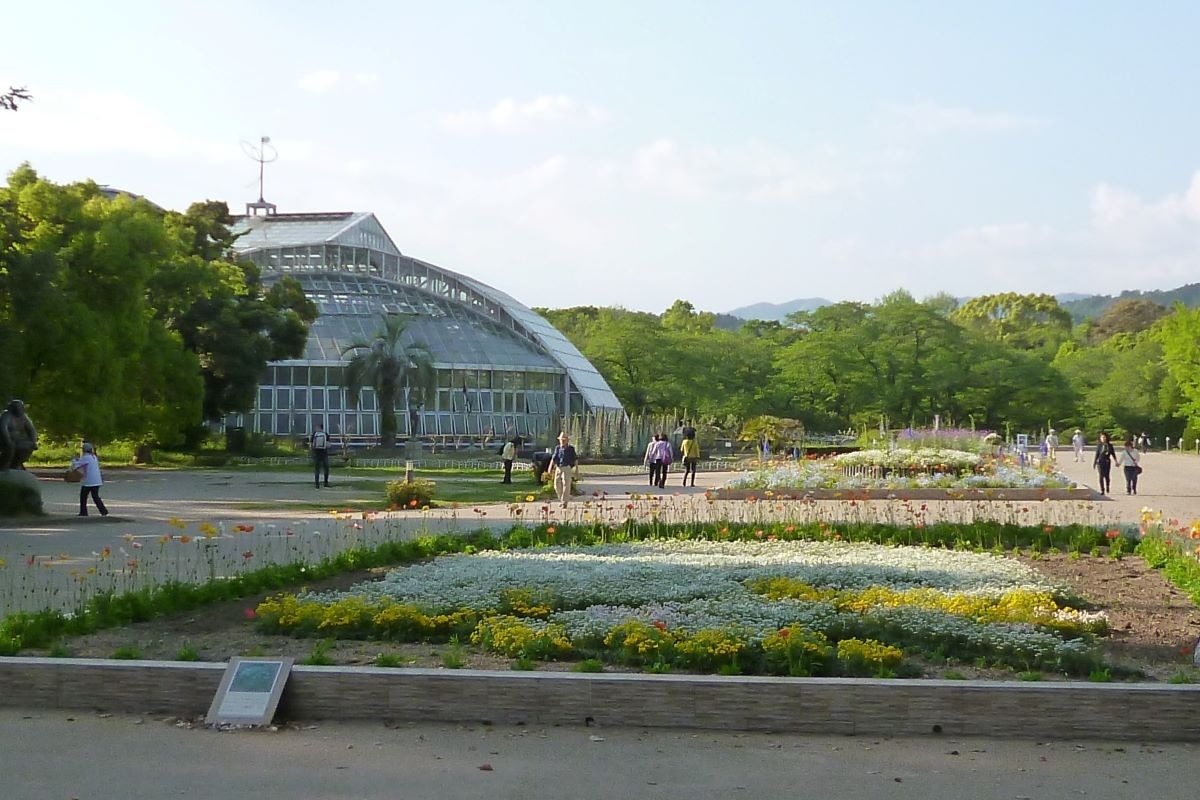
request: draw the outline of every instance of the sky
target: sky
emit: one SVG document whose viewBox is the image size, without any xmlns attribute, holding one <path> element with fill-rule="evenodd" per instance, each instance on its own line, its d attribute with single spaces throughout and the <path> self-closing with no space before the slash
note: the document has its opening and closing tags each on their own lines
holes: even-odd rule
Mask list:
<svg viewBox="0 0 1200 800">
<path fill-rule="evenodd" d="M 1200 4 L 1189 2 L 854 2 L 468 2 L 225 2 L 40 1 L 6 8 L 0 86 L 26 86 L 35 98 L 15 113 L 0 113 L 0 168 L 6 174 L 25 160 L 53 182 L 93 179 L 183 211 L 194 200 L 224 199 L 236 213 L 258 196 L 258 167 L 244 149 L 268 135 L 278 159 L 266 166 L 265 197 L 283 212 L 372 210 L 404 253 L 484 281 L 531 306 L 613 305 L 659 313 L 680 298 L 711 312 L 802 297 L 871 301 L 901 287 L 920 299 L 941 291 L 964 297 L 1002 291 L 1104 293 L 1171 288 L 1200 279 L 1200 108 L 1193 89 L 1200 70 Z"/>
</svg>

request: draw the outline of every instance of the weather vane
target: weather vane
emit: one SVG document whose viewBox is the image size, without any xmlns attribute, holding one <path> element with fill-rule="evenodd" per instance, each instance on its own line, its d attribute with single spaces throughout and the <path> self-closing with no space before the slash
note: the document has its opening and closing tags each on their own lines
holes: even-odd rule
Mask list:
<svg viewBox="0 0 1200 800">
<path fill-rule="evenodd" d="M 256 215 L 260 210 L 268 215 L 273 215 L 277 212 L 275 204 L 266 202 L 264 198 L 264 164 L 275 161 L 278 157 L 278 152 L 270 143 L 270 137 L 264 135 L 257 146 L 247 141 L 241 141 L 243 151 L 253 160 L 259 164 L 259 196 L 257 202 L 250 202 L 246 204 L 246 216 Z"/>
</svg>

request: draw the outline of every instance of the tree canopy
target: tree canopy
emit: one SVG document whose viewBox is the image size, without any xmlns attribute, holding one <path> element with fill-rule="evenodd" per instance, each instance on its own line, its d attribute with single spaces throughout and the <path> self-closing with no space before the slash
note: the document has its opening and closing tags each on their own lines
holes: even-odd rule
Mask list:
<svg viewBox="0 0 1200 800">
<path fill-rule="evenodd" d="M 86 436 L 99 442 L 122 438 L 167 444 L 179 443 L 204 420 L 250 409 L 266 361 L 300 355 L 316 310 L 293 282 L 284 279 L 265 290 L 255 266 L 234 261 L 228 211 L 223 203 L 198 203 L 183 214 L 164 211 L 143 200 L 106 196 L 93 181 L 60 185 L 42 179 L 27 165 L 22 165 L 0 189 L 0 397 L 23 397 L 41 429 L 51 437 Z"/>
</svg>

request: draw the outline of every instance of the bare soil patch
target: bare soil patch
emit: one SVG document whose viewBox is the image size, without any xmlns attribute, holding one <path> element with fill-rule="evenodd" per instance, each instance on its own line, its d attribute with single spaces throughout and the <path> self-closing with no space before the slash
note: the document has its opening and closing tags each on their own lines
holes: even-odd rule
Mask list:
<svg viewBox="0 0 1200 800">
<path fill-rule="evenodd" d="M 1109 660 L 1121 667 L 1142 670 L 1150 680 L 1164 680 L 1193 665 L 1193 652 L 1200 634 L 1200 610 L 1185 593 L 1170 583 L 1159 570 L 1150 569 L 1139 556 L 1130 556 L 1120 559 L 1086 556 L 1072 558 L 1065 554 L 1050 554 L 1023 561 L 1059 583 L 1069 587 L 1086 601 L 1090 609 L 1105 611 L 1109 620 L 1110 634 L 1103 640 Z"/>
<path fill-rule="evenodd" d="M 1192 669 L 1192 653 L 1200 633 L 1200 608 L 1140 558 L 1132 555 L 1119 560 L 1101 556 L 1070 557 L 1064 553 L 1021 559 L 1054 580 L 1072 589 L 1091 610 L 1104 610 L 1108 616 L 1111 634 L 1102 641 L 1109 661 L 1118 668 L 1117 673 L 1152 681 L 1166 681 L 1182 672 L 1200 682 L 1200 670 Z M 111 658 L 119 648 L 129 648 L 142 658 L 174 661 L 184 649 L 193 649 L 201 661 L 223 661 L 232 656 L 293 656 L 299 663 L 311 655 L 319 640 L 262 634 L 256 630 L 252 612 L 266 594 L 241 600 L 215 604 L 190 613 L 69 639 L 65 644 L 72 657 Z M 379 641 L 337 640 L 324 642 L 326 653 L 338 665 L 374 666 L 380 654 L 398 656 L 406 667 L 443 668 L 450 664 L 469 669 L 508 670 L 514 662 L 464 643 L 456 646 L 443 643 L 399 643 Z M 950 674 L 972 679 L 1013 679 L 1012 671 L 984 669 L 964 664 L 929 666 L 926 677 L 941 677 Z M 352 572 L 308 587 L 314 590 L 340 589 L 381 577 L 383 570 Z M 570 670 L 572 663 L 539 663 L 538 670 Z M 606 666 L 606 671 L 626 671 L 620 667 Z M 1045 679 L 1062 679 L 1048 674 Z"/>
</svg>

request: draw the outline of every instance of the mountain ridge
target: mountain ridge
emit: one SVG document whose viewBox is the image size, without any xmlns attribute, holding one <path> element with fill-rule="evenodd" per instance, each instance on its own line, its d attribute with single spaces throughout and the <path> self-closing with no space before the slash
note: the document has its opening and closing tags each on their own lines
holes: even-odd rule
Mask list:
<svg viewBox="0 0 1200 800">
<path fill-rule="evenodd" d="M 1167 290 L 1125 290 L 1117 295 L 1089 294 L 1077 292 L 1065 292 L 1054 295 L 1060 305 L 1070 313 L 1075 323 L 1097 318 L 1108 307 L 1119 300 L 1134 299 L 1144 299 L 1168 307 L 1180 302 L 1187 307 L 1200 307 L 1200 283 L 1191 283 Z M 760 302 L 734 308 L 722 314 L 744 320 L 783 321 L 787 315 L 797 311 L 811 311 L 835 302 L 823 298 L 798 298 L 780 303 Z M 958 298 L 962 302 L 970 298 Z"/>
</svg>

